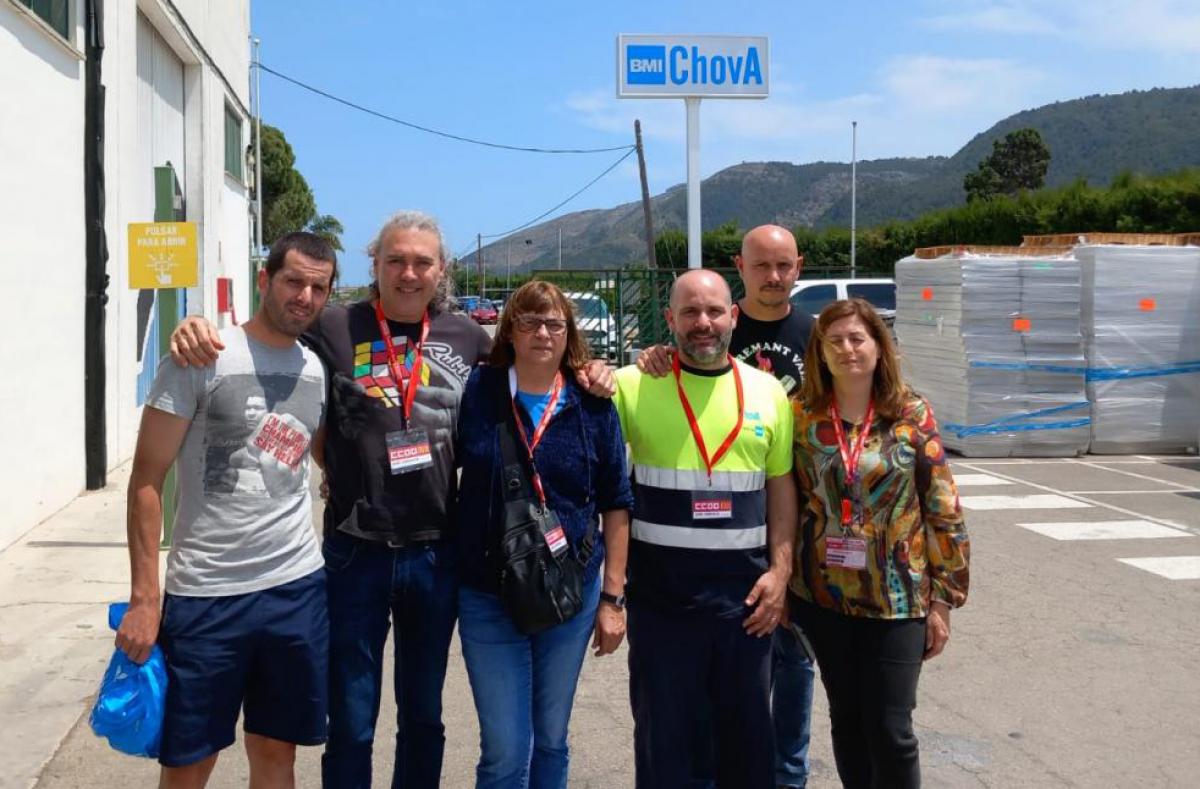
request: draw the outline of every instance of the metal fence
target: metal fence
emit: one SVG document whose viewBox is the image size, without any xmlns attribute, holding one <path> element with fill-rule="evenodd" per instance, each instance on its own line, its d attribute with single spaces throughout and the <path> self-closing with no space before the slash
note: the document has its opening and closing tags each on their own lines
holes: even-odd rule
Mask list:
<svg viewBox="0 0 1200 789">
<path fill-rule="evenodd" d="M 595 357 L 620 365 L 631 363 L 642 348 L 669 342 L 671 338 L 664 312 L 669 300 L 669 292 L 675 278 L 688 269 L 610 269 L 540 270 L 533 272 L 534 278 L 555 283 L 576 303 L 578 324 Z M 735 301 L 744 295 L 743 283 L 735 268 L 706 269 L 722 275 L 729 284 Z M 805 279 L 848 276 L 847 269 L 828 269 L 806 268 L 802 274 Z"/>
</svg>

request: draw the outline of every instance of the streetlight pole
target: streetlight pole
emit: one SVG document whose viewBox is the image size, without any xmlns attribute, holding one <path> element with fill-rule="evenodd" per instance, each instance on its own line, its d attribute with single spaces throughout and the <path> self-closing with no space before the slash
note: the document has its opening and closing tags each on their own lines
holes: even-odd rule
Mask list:
<svg viewBox="0 0 1200 789">
<path fill-rule="evenodd" d="M 851 212 L 851 235 L 850 258 L 850 279 L 856 278 L 856 134 L 857 120 L 852 122 L 852 169 Z"/>
<path fill-rule="evenodd" d="M 511 238 L 506 239 L 506 263 L 507 269 L 506 290 L 511 294 Z"/>
</svg>

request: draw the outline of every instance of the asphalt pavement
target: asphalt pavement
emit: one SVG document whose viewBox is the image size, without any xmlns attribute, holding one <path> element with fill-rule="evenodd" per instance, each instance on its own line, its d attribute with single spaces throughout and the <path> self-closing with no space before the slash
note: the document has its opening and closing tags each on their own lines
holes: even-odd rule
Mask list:
<svg viewBox="0 0 1200 789">
<path fill-rule="evenodd" d="M 1200 671 L 1200 460 L 1194 457 L 1092 456 L 1069 460 L 953 460 L 972 541 L 972 580 L 969 604 L 952 616 L 952 638 L 945 654 L 925 666 L 915 715 L 926 787 L 1192 787 L 1200 783 Z M 0 554 L 0 760 L 5 766 L 0 787 L 152 786 L 158 770 L 153 763 L 116 754 L 88 730 L 87 713 L 111 649 L 104 605 L 127 594 L 123 469 L 105 490 L 81 497 Z M 586 659 L 571 732 L 573 787 L 632 787 L 632 723 L 628 708 L 625 650 L 611 657 Z M 443 787 L 470 787 L 478 751 L 477 725 L 456 637 L 445 690 L 447 741 Z M 829 743 L 827 708 L 819 688 L 814 710 L 812 787 L 837 787 Z M 376 787 L 389 784 L 395 709 L 386 691 L 375 755 Z M 245 786 L 248 773 L 240 745 L 223 754 L 209 786 Z M 319 786 L 319 749 L 306 748 L 298 756 L 298 786 Z"/>
</svg>

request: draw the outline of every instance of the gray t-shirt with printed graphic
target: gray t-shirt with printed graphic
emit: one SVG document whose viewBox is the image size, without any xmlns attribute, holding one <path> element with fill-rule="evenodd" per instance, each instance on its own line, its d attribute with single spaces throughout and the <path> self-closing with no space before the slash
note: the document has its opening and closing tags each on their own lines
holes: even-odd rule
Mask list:
<svg viewBox="0 0 1200 789">
<path fill-rule="evenodd" d="M 208 597 L 241 594 L 277 587 L 321 569 L 323 561 L 312 525 L 312 504 L 309 481 L 310 445 L 324 415 L 326 386 L 323 366 L 314 353 L 298 344 L 286 349 L 270 347 L 250 338 L 241 328 L 221 331 L 225 349 L 212 367 L 180 367 L 168 358 L 161 364 L 146 405 L 192 421 L 176 462 L 179 496 L 166 573 L 166 592 L 178 595 Z"/>
</svg>

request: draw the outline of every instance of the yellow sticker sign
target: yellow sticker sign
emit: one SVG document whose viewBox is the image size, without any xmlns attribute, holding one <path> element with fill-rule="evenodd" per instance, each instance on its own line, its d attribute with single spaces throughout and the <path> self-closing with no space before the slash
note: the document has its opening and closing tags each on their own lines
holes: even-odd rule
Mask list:
<svg viewBox="0 0 1200 789">
<path fill-rule="evenodd" d="M 189 222 L 155 222 L 151 223 L 130 223 L 128 227 L 129 267 L 129 287 L 135 289 L 152 289 L 194 287 L 198 284 L 198 250 L 196 224 Z"/>
</svg>

